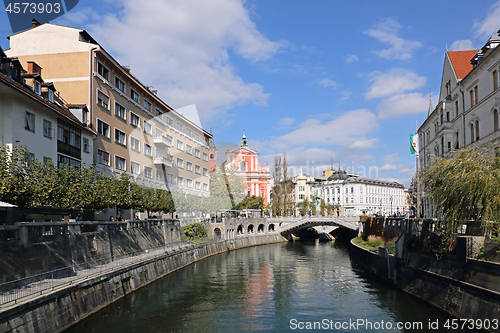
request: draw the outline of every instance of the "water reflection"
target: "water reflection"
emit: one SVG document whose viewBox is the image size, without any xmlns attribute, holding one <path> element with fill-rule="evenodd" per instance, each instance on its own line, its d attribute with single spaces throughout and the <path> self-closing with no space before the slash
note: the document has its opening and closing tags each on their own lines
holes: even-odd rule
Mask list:
<svg viewBox="0 0 500 333">
<path fill-rule="evenodd" d="M 291 332 L 290 323 L 292 319 L 303 322 L 320 322 L 325 319 L 337 322 L 361 319 L 377 322 L 420 321 L 425 325 L 431 320 L 445 321 L 447 317 L 442 313 L 399 291 L 390 288 L 380 283 L 367 272 L 350 262 L 346 245 L 335 243 L 293 242 L 243 249 L 212 257 L 189 266 L 132 294 L 101 311 L 67 332 L 254 332 Z M 380 330 L 358 330 L 348 329 L 343 332 L 380 332 Z M 394 328 L 391 332 L 404 332 Z"/>
</svg>

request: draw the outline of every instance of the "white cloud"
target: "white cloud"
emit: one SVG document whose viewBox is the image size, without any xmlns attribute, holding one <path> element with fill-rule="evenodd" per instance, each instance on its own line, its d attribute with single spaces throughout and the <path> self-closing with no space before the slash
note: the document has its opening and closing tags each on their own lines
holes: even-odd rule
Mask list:
<svg viewBox="0 0 500 333">
<path fill-rule="evenodd" d="M 285 117 L 281 119 L 280 118 L 279 124 L 282 126 L 291 126 L 295 121 L 295 119 L 290 117 Z"/>
<path fill-rule="evenodd" d="M 57 24 L 61 25 L 72 26 L 76 26 L 84 24 L 90 21 L 97 21 L 101 19 L 101 15 L 95 10 L 89 7 L 85 7 L 79 10 L 72 10 L 62 16 L 57 20 Z"/>
<path fill-rule="evenodd" d="M 475 49 L 471 40 L 458 40 L 454 42 L 453 42 L 449 48 L 449 51 L 455 51 L 470 50 Z"/>
<path fill-rule="evenodd" d="M 260 105 L 266 105 L 269 96 L 260 84 L 246 82 L 238 75 L 229 58 L 229 50 L 250 61 L 263 61 L 272 57 L 282 47 L 281 43 L 271 41 L 259 32 L 243 5 L 243 0 L 214 0 L 209 2 L 200 0 L 168 1 L 146 1 L 122 0 L 116 12 L 105 16 L 88 29 L 104 48 L 109 50 L 124 65 L 129 65 L 133 73 L 146 84 L 154 86 L 162 98 L 174 107 L 196 104 L 200 113 L 202 123 L 235 105 L 251 102 Z"/>
<path fill-rule="evenodd" d="M 500 19 L 500 1 L 497 2 L 489 7 L 487 17 L 483 20 L 479 22 L 475 22 L 472 29 L 473 29 L 476 36 L 480 38 L 488 38 L 498 31 L 500 27 L 499 25 Z"/>
<path fill-rule="evenodd" d="M 406 91 L 418 89 L 422 87 L 427 81 L 426 77 L 420 76 L 411 71 L 403 69 L 392 69 L 386 73 L 372 72 L 369 76 L 370 80 L 374 82 L 366 93 L 366 98 L 368 99 L 384 97 L 400 94 Z"/>
<path fill-rule="evenodd" d="M 347 55 L 345 58 L 345 62 L 348 63 L 352 63 L 358 61 L 359 61 L 359 57 L 357 55 L 351 54 L 353 55 Z"/>
<path fill-rule="evenodd" d="M 420 42 L 410 40 L 406 40 L 398 36 L 398 33 L 402 26 L 395 20 L 391 18 L 386 18 L 373 25 L 364 33 L 375 38 L 381 42 L 389 44 L 390 48 L 374 52 L 380 57 L 387 59 L 393 59 L 406 60 L 411 59 L 413 50 L 422 46 Z"/>
<path fill-rule="evenodd" d="M 320 86 L 325 87 L 337 87 L 337 83 L 332 80 L 328 79 L 322 79 L 318 82 Z"/>
<path fill-rule="evenodd" d="M 388 163 L 388 164 L 396 162 L 398 159 L 398 153 L 392 153 L 394 154 L 389 154 L 384 156 L 383 159 L 386 162 L 384 163 Z"/>
<path fill-rule="evenodd" d="M 269 144 L 279 150 L 286 150 L 287 147 L 300 146 L 305 146 L 311 144 L 349 146 L 353 144 L 368 133 L 378 127 L 375 114 L 365 109 L 346 112 L 334 119 L 324 122 L 320 119 L 316 118 L 310 118 L 303 122 L 298 129 L 277 138 Z"/>
<path fill-rule="evenodd" d="M 350 148 L 355 149 L 364 149 L 373 148 L 379 141 L 379 139 L 377 138 L 368 139 L 366 138 L 361 138 L 357 140 L 352 144 L 351 143 Z"/>
<path fill-rule="evenodd" d="M 408 115 L 423 113 L 428 111 L 428 107 L 429 103 L 428 99 L 421 93 L 410 93 L 408 94 L 403 94 L 394 96 L 390 98 L 384 100 L 378 105 L 379 111 L 378 118 L 381 120 L 395 118 Z"/>
<path fill-rule="evenodd" d="M 378 171 L 394 171 L 399 169 L 400 168 L 396 165 L 392 164 L 387 164 L 383 165 L 384 166 L 378 168 Z"/>
</svg>

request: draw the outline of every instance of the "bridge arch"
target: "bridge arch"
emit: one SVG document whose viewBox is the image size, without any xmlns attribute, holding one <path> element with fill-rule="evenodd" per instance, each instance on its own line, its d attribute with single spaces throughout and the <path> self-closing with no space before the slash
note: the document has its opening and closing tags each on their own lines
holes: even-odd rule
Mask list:
<svg viewBox="0 0 500 333">
<path fill-rule="evenodd" d="M 242 234 L 244 233 L 243 229 L 244 230 L 242 225 L 240 225 L 242 224 L 238 225 L 237 230 L 237 234 Z"/>
<path fill-rule="evenodd" d="M 263 233 L 265 231 L 265 227 L 264 224 L 259 224 L 258 229 L 258 233 Z"/>
<path fill-rule="evenodd" d="M 270 232 L 274 232 L 275 230 L 275 225 L 271 223 L 270 225 L 269 223 L 268 230 Z"/>
<path fill-rule="evenodd" d="M 254 226 L 253 224 L 249 224 L 248 227 L 247 232 L 249 233 L 253 233 L 254 231 Z"/>
<path fill-rule="evenodd" d="M 215 228 L 214 230 L 215 238 L 217 239 L 221 239 L 221 229 L 219 228 Z"/>
</svg>

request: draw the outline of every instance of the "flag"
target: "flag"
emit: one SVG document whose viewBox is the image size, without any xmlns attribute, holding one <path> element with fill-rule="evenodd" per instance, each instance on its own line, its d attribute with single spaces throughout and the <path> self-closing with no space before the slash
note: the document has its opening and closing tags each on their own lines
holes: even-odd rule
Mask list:
<svg viewBox="0 0 500 333">
<path fill-rule="evenodd" d="M 418 158 L 419 153 L 418 140 L 418 134 L 413 134 L 415 135 L 410 135 L 410 150 L 412 154 L 416 154 Z"/>
</svg>

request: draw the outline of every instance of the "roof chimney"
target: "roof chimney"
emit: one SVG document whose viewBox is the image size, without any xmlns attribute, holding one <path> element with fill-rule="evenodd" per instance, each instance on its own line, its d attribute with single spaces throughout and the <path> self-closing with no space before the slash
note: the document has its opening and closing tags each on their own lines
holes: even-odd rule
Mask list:
<svg viewBox="0 0 500 333">
<path fill-rule="evenodd" d="M 32 19 L 32 26 L 33 28 L 39 26 L 40 24 L 36 19 Z"/>
<path fill-rule="evenodd" d="M 28 73 L 31 74 L 40 74 L 41 76 L 41 72 L 42 68 L 33 61 L 28 61 Z"/>
</svg>

